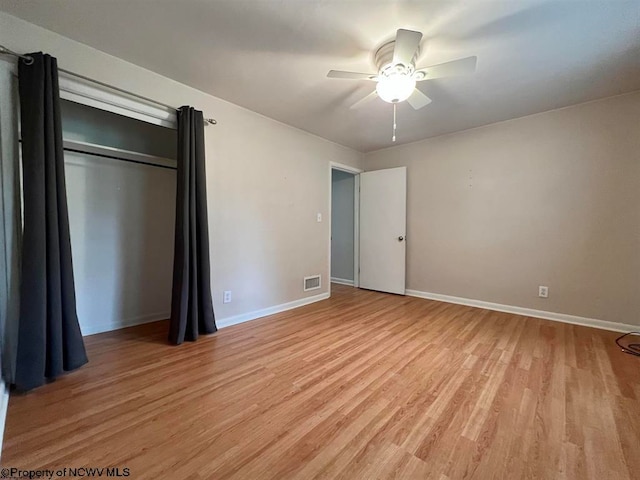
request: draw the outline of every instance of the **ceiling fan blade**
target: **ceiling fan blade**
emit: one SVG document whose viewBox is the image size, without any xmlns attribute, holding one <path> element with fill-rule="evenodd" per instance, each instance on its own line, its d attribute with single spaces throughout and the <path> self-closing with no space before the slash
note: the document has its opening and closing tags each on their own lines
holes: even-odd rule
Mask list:
<svg viewBox="0 0 640 480">
<path fill-rule="evenodd" d="M 377 76 L 376 74 L 363 73 L 331 70 L 327 74 L 327 78 L 351 79 L 376 80 Z"/>
<path fill-rule="evenodd" d="M 416 110 L 420 109 L 432 102 L 432 100 L 419 90 L 415 88 L 412 94 L 407 98 L 407 102 Z"/>
<path fill-rule="evenodd" d="M 393 64 L 397 64 L 400 63 L 404 65 L 410 65 L 419 46 L 422 36 L 421 32 L 402 29 L 397 30 L 393 55 Z"/>
<path fill-rule="evenodd" d="M 353 109 L 357 109 L 367 104 L 372 100 L 378 97 L 378 95 L 376 91 L 375 90 L 369 94 L 355 103 L 348 108 Z"/>
<path fill-rule="evenodd" d="M 477 56 L 472 56 L 452 61 L 419 69 L 416 74 L 424 73 L 424 78 L 416 78 L 418 81 L 470 74 L 475 73 L 477 61 Z"/>
</svg>

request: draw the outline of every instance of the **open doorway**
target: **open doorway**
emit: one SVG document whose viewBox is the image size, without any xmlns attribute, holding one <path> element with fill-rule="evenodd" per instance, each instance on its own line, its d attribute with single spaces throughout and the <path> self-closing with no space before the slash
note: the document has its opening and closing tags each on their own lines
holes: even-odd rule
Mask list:
<svg viewBox="0 0 640 480">
<path fill-rule="evenodd" d="M 331 283 L 359 287 L 359 174 L 361 170 L 332 162 L 330 168 L 330 219 L 331 229 L 329 251 L 330 262 L 329 267 Z"/>
</svg>

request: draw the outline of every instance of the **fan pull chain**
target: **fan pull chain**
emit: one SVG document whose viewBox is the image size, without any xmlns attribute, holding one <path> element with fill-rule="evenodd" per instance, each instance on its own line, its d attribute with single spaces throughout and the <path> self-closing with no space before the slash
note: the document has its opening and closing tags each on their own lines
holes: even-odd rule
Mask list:
<svg viewBox="0 0 640 480">
<path fill-rule="evenodd" d="M 396 111 L 397 103 L 393 103 L 393 125 L 392 142 L 395 142 L 396 140 Z"/>
</svg>

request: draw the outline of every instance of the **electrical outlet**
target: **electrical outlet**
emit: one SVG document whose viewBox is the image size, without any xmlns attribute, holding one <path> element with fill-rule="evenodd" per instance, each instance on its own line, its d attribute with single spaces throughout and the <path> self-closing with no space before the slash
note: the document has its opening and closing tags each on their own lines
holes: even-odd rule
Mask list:
<svg viewBox="0 0 640 480">
<path fill-rule="evenodd" d="M 548 298 L 548 287 L 546 286 L 539 286 L 539 291 L 538 296 L 541 298 Z"/>
<path fill-rule="evenodd" d="M 223 298 L 223 303 L 231 303 L 232 298 L 231 291 L 224 291 Z"/>
</svg>

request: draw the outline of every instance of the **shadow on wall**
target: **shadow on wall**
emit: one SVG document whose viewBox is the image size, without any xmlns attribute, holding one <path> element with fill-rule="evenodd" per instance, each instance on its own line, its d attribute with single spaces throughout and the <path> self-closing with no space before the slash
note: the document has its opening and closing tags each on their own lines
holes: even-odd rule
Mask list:
<svg viewBox="0 0 640 480">
<path fill-rule="evenodd" d="M 137 323 L 144 321 L 167 319 L 170 315 L 174 245 L 176 184 L 176 171 L 164 168 L 127 164 L 127 182 L 121 190 L 124 198 L 119 202 L 120 214 L 120 222 L 127 227 L 119 231 L 121 274 L 120 281 L 116 287 L 120 296 L 119 307 L 119 318 Z"/>
</svg>

